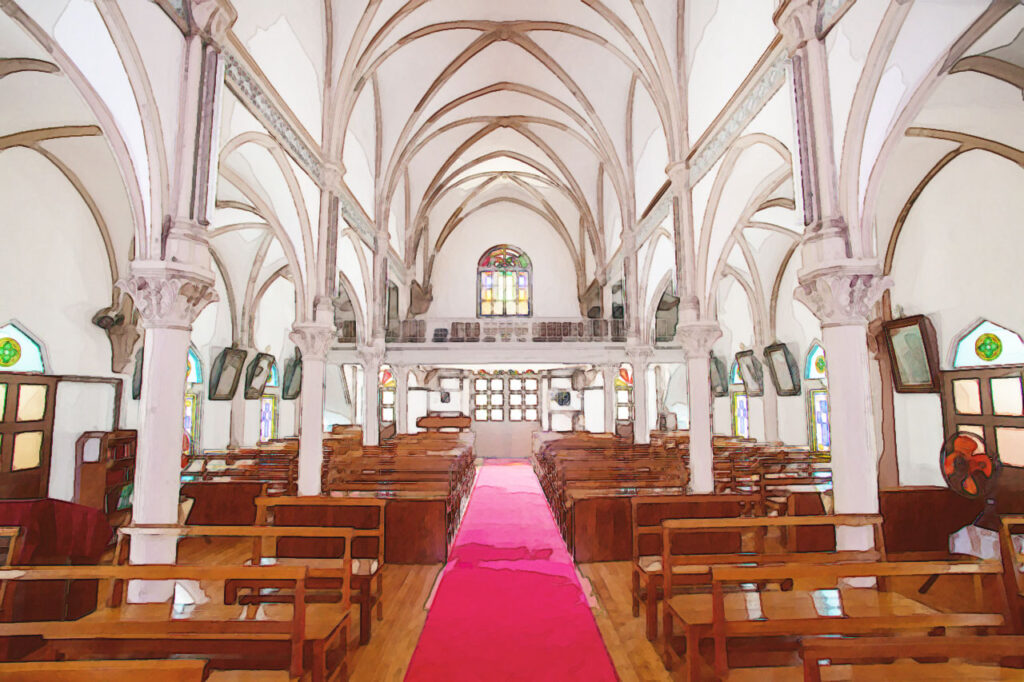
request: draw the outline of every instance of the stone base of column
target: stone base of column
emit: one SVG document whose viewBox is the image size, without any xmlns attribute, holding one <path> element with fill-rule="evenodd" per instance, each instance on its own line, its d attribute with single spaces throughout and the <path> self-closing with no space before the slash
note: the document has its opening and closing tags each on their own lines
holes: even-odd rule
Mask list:
<svg viewBox="0 0 1024 682">
<path fill-rule="evenodd" d="M 130 557 L 130 564 L 160 564 L 171 565 L 176 563 L 177 536 L 155 536 L 137 535 L 132 537 Z M 155 603 L 166 602 L 173 597 L 175 581 L 136 581 L 129 581 L 127 589 L 127 602 L 132 603 Z"/>
</svg>

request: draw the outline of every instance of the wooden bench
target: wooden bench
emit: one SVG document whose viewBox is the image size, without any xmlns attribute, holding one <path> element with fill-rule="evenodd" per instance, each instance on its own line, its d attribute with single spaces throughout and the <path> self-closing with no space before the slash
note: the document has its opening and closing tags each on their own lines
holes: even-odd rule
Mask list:
<svg viewBox="0 0 1024 682">
<path fill-rule="evenodd" d="M 657 637 L 657 605 L 662 586 L 662 522 L 672 519 L 712 518 L 751 516 L 761 513 L 759 497 L 754 495 L 646 495 L 630 498 L 632 525 L 632 610 L 634 617 L 638 617 L 641 598 L 646 600 L 646 632 L 649 640 L 654 641 Z"/>
<path fill-rule="evenodd" d="M 344 679 L 347 674 L 346 637 L 349 605 L 308 604 L 305 599 L 308 568 L 301 566 L 224 566 L 134 565 L 130 566 L 67 566 L 21 567 L 0 570 L 0 580 L 99 580 L 110 585 L 107 605 L 77 620 L 0 623 L 0 637 L 39 638 L 46 643 L 42 655 L 68 659 L 125 658 L 146 659 L 182 656 L 209 658 L 210 668 L 239 670 L 286 669 L 293 678 L 309 673 L 315 681 Z M 178 585 L 198 584 L 209 600 L 193 595 L 190 603 L 123 604 L 124 588 L 129 581 L 173 581 Z M 291 602 L 260 607 L 258 611 L 231 598 L 230 582 L 253 583 L 268 581 L 287 585 Z"/>
<path fill-rule="evenodd" d="M 348 573 L 352 588 L 352 601 L 359 605 L 359 644 L 369 643 L 371 636 L 371 610 L 375 607 L 378 622 L 383 619 L 383 567 L 385 562 L 386 500 L 370 498 L 302 497 L 280 497 L 257 497 L 257 524 L 264 527 L 289 526 L 348 528 L 353 532 L 351 550 L 352 562 Z M 279 559 L 317 560 L 337 554 L 336 542 L 311 540 L 307 538 L 281 537 L 270 555 L 265 549 L 254 549 L 259 558 L 269 555 Z"/>
<path fill-rule="evenodd" d="M 1024 551 L 1014 543 L 1014 534 L 1024 531 L 1024 515 L 1006 515 L 1001 518 L 999 533 L 1000 552 L 1003 569 L 1003 577 L 1005 590 L 1008 602 L 1010 620 L 1014 633 L 1024 634 Z"/>
<path fill-rule="evenodd" d="M 820 635 L 855 635 L 926 632 L 938 629 L 961 628 L 1000 629 L 1007 623 L 1001 585 L 990 586 L 989 603 L 969 612 L 942 612 L 889 587 L 896 578 L 962 575 L 980 579 L 987 576 L 997 582 L 1002 569 L 997 562 L 858 562 L 828 565 L 794 562 L 761 566 L 716 566 L 711 569 L 711 594 L 676 595 L 665 602 L 663 651 L 666 667 L 671 669 L 676 658 L 674 624 L 681 624 L 686 662 L 681 671 L 684 679 L 701 679 L 701 641 L 711 639 L 713 643 L 713 663 L 716 676 L 727 677 L 730 666 L 727 642 L 744 641 L 744 647 L 735 649 L 736 656 L 771 653 L 773 662 L 789 663 L 782 653 L 793 650 L 800 637 Z M 876 587 L 847 587 L 846 582 L 852 579 L 876 579 Z"/>
<path fill-rule="evenodd" d="M 148 682 L 201 682 L 207 679 L 207 662 L 203 660 L 172 659 L 163 660 L 47 661 L 0 663 L 0 678 L 6 682 L 135 682 L 143 677 Z"/>
<path fill-rule="evenodd" d="M 810 638 L 802 641 L 800 654 L 803 661 L 803 682 L 823 682 L 822 670 L 840 664 L 856 664 L 863 674 L 872 672 L 869 667 L 886 676 L 877 679 L 939 679 L 939 675 L 950 680 L 982 679 L 983 674 L 997 672 L 998 676 L 988 679 L 1011 679 L 1008 669 L 987 670 L 966 664 L 943 660 L 932 662 L 916 662 L 878 664 L 879 659 L 933 658 L 942 659 L 952 658 L 975 662 L 985 661 L 1000 664 L 1008 659 L 1016 658 L 1014 667 L 1019 668 L 1020 658 L 1024 653 L 1024 637 L 1001 635 L 975 636 L 950 635 L 945 637 L 925 636 L 837 638 Z M 1024 670 L 1013 670 L 1015 679 L 1024 680 Z M 828 661 L 828 666 L 822 666 L 822 661 Z"/>
</svg>

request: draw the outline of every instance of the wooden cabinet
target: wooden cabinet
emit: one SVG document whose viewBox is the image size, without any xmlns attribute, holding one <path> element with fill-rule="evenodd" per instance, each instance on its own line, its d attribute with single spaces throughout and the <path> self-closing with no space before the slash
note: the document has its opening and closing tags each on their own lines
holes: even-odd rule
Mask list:
<svg viewBox="0 0 1024 682">
<path fill-rule="evenodd" d="M 131 514 L 137 442 L 137 432 L 133 430 L 121 430 L 110 432 L 91 431 L 83 433 L 76 443 L 76 481 L 75 502 L 99 509 L 106 514 L 111 526 L 117 527 L 129 521 Z"/>
</svg>

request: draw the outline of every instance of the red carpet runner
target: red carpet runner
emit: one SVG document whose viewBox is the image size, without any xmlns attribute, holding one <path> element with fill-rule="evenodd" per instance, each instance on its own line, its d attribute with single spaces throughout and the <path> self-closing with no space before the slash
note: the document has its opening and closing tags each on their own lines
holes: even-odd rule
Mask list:
<svg viewBox="0 0 1024 682">
<path fill-rule="evenodd" d="M 469 504 L 405 679 L 466 681 L 503 680 L 553 681 L 582 680 L 593 682 L 618 679 L 576 575 L 574 565 L 559 534 L 534 472 L 527 464 L 486 464 L 479 472 Z"/>
</svg>

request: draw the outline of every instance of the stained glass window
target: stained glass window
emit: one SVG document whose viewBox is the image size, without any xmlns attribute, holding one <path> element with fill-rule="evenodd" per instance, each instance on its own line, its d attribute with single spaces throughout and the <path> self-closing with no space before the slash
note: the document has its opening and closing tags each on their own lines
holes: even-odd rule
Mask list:
<svg viewBox="0 0 1024 682">
<path fill-rule="evenodd" d="M 731 368 L 729 377 L 729 381 L 731 385 L 743 385 L 743 381 L 740 372 L 738 363 L 734 362 Z"/>
<path fill-rule="evenodd" d="M 193 348 L 189 348 L 187 355 L 187 374 L 186 383 L 195 384 L 203 383 L 203 377 L 202 366 L 198 355 Z"/>
<path fill-rule="evenodd" d="M 187 437 L 188 441 L 188 451 L 192 454 L 196 454 L 199 449 L 199 395 L 192 393 L 186 393 L 184 397 L 184 406 L 183 427 L 184 433 Z"/>
<path fill-rule="evenodd" d="M 1016 332 L 984 320 L 964 335 L 957 345 L 953 364 L 955 368 L 995 366 L 1017 364 L 1024 364 L 1024 342 Z"/>
<path fill-rule="evenodd" d="M 532 265 L 528 256 L 521 251 L 508 245 L 500 245 L 492 248 L 485 253 L 478 262 L 478 316 L 531 316 Z"/>
<path fill-rule="evenodd" d="M 733 393 L 732 398 L 733 434 L 738 437 L 749 438 L 749 422 L 748 397 L 746 393 Z"/>
<path fill-rule="evenodd" d="M 814 450 L 819 452 L 828 451 L 830 447 L 829 404 L 828 391 L 818 389 L 810 391 L 810 396 L 813 416 L 812 431 Z"/>
<path fill-rule="evenodd" d="M 266 385 L 266 387 L 271 388 L 276 388 L 280 387 L 280 379 L 278 370 L 276 362 L 271 365 L 270 376 Z"/>
<path fill-rule="evenodd" d="M 45 371 L 41 346 L 23 330 L 12 322 L 0 327 L 0 370 L 20 372 L 36 372 L 41 373 Z"/>
<path fill-rule="evenodd" d="M 277 437 L 278 407 L 278 397 L 273 395 L 262 395 L 260 403 L 260 441 L 267 441 Z"/>
<path fill-rule="evenodd" d="M 395 423 L 397 380 L 390 367 L 386 366 L 382 366 L 379 373 L 379 420 L 382 426 L 390 425 Z"/>
<path fill-rule="evenodd" d="M 631 422 L 633 418 L 633 376 L 630 368 L 623 366 L 614 380 L 616 411 L 616 421 L 620 423 Z"/>
<path fill-rule="evenodd" d="M 827 365 L 824 350 L 819 343 L 814 343 L 811 347 L 808 353 L 805 365 L 805 371 L 804 375 L 806 379 L 814 379 L 827 380 Z"/>
</svg>

